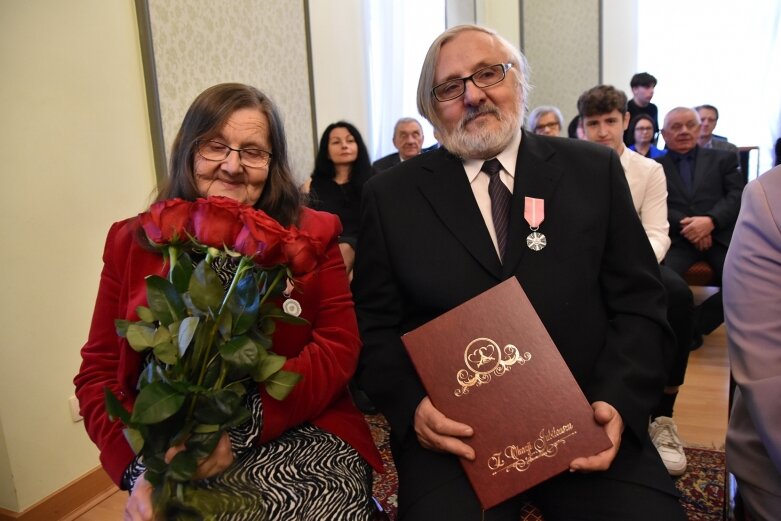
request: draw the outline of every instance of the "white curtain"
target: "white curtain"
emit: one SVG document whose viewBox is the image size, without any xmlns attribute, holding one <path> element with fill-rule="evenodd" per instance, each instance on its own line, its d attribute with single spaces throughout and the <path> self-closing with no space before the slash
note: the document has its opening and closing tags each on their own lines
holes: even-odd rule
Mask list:
<svg viewBox="0 0 781 521">
<path fill-rule="evenodd" d="M 445 28 L 445 0 L 366 0 L 366 39 L 368 62 L 367 67 L 369 82 L 370 128 L 367 146 L 373 160 L 396 151 L 392 143 L 394 123 L 401 117 L 416 117 L 423 126 L 425 138 L 424 148 L 435 143 L 432 129 L 418 113 L 416 103 L 416 91 L 421 65 L 430 44 Z"/>
<path fill-rule="evenodd" d="M 659 106 L 660 125 L 666 112 L 677 106 L 715 105 L 719 110 L 720 117 L 715 133 L 726 137 L 737 146 L 759 146 L 759 173 L 763 172 L 772 166 L 774 142 L 781 134 L 781 4 L 776 0 L 757 0 L 737 3 L 732 0 L 700 0 L 683 2 L 679 0 L 656 0 L 652 2 L 638 2 L 638 71 L 647 71 L 658 79 L 653 102 Z M 755 162 L 749 172 L 750 179 L 756 175 L 757 167 Z"/>
</svg>

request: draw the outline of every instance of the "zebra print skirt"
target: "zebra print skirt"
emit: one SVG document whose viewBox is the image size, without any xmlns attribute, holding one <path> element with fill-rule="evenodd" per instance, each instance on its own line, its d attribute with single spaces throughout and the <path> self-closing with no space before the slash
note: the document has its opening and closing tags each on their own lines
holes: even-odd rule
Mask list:
<svg viewBox="0 0 781 521">
<path fill-rule="evenodd" d="M 217 477 L 191 483 L 194 489 L 209 491 L 209 511 L 201 510 L 209 521 L 337 521 L 370 521 L 377 510 L 372 496 L 372 469 L 356 450 L 340 438 L 311 424 L 305 424 L 289 430 L 279 438 L 258 446 L 255 442 L 261 433 L 262 405 L 258 393 L 249 393 L 247 404 L 251 411 L 252 420 L 228 432 L 236 458 L 232 466 Z M 134 462 L 126 473 L 129 489 L 144 469 L 142 463 Z"/>
</svg>

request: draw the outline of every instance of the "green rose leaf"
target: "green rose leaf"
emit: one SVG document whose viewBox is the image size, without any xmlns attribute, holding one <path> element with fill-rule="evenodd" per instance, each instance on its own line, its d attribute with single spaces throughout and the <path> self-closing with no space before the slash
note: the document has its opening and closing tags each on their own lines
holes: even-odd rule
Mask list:
<svg viewBox="0 0 781 521">
<path fill-rule="evenodd" d="M 235 291 L 228 302 L 228 307 L 236 318 L 234 328 L 234 334 L 243 334 L 249 330 L 257 321 L 260 308 L 260 295 L 255 277 L 251 276 L 245 276 L 238 283 Z"/>
<path fill-rule="evenodd" d="M 186 315 L 186 307 L 182 298 L 172 283 L 165 279 L 155 275 L 146 277 L 147 297 L 148 305 L 161 324 L 168 325 L 175 321 L 183 319 Z"/>
<path fill-rule="evenodd" d="M 216 313 L 221 305 L 224 293 L 223 286 L 216 272 L 204 260 L 199 263 L 191 276 L 188 289 L 193 305 L 203 311 L 211 310 Z"/>
<path fill-rule="evenodd" d="M 171 271 L 169 276 L 172 283 L 179 293 L 183 293 L 187 291 L 190 279 L 193 269 L 192 261 L 189 255 L 187 253 L 180 255 L 177 262 Z"/>
<path fill-rule="evenodd" d="M 176 414 L 181 408 L 185 400 L 185 395 L 178 392 L 169 384 L 163 381 L 156 381 L 145 386 L 139 393 L 136 400 L 130 422 L 142 424 L 152 424 L 160 422 Z"/>
<path fill-rule="evenodd" d="M 130 420 L 130 414 L 123 406 L 119 400 L 108 387 L 104 387 L 105 406 L 111 420 L 119 419 L 123 424 L 127 425 Z"/>
<path fill-rule="evenodd" d="M 155 346 L 153 350 L 154 356 L 159 360 L 165 364 L 174 365 L 178 359 L 178 350 L 176 346 L 171 342 L 167 342 Z"/>
<path fill-rule="evenodd" d="M 143 306 L 139 306 L 135 309 L 140 319 L 150 324 L 156 321 L 156 318 L 153 313 L 148 307 Z"/>
<path fill-rule="evenodd" d="M 241 336 L 235 338 L 230 341 L 219 346 L 219 351 L 222 358 L 233 367 L 242 371 L 248 372 L 257 365 L 258 359 L 258 350 L 254 343 L 246 336 Z"/>
<path fill-rule="evenodd" d="M 144 447 L 144 439 L 140 431 L 130 428 L 123 429 L 123 433 L 131 448 L 136 455 L 139 455 L 142 451 Z"/>
<path fill-rule="evenodd" d="M 218 429 L 210 432 L 195 432 L 187 439 L 187 452 L 192 454 L 196 460 L 203 459 L 212 454 L 222 436 L 223 431 Z"/>
<path fill-rule="evenodd" d="M 140 352 L 154 345 L 154 339 L 156 331 L 154 327 L 142 322 L 137 323 L 128 324 L 126 335 L 128 342 L 133 350 Z"/>
<path fill-rule="evenodd" d="M 187 350 L 197 330 L 198 325 L 201 320 L 197 317 L 187 317 L 181 321 L 178 332 L 178 342 L 179 356 L 183 357 Z"/>
<path fill-rule="evenodd" d="M 286 361 L 286 357 L 274 354 L 268 354 L 257 364 L 252 373 L 253 380 L 257 382 L 264 382 L 272 375 L 282 369 Z"/>
<path fill-rule="evenodd" d="M 199 423 L 208 424 L 221 424 L 231 419 L 238 409 L 242 408 L 241 397 L 233 392 L 224 389 L 212 392 L 199 398 L 193 416 Z"/>
<path fill-rule="evenodd" d="M 288 371 L 281 370 L 268 379 L 264 382 L 265 388 L 269 395 L 278 400 L 284 400 L 290 393 L 301 378 L 300 374 Z"/>
<path fill-rule="evenodd" d="M 115 322 L 115 330 L 118 336 L 122 337 L 126 337 L 128 328 L 132 323 L 130 320 L 115 319 L 114 324 Z"/>
<path fill-rule="evenodd" d="M 168 469 L 167 476 L 173 480 L 182 482 L 190 480 L 194 474 L 197 468 L 197 460 L 194 454 L 189 450 L 178 452 L 171 461 Z"/>
<path fill-rule="evenodd" d="M 285 313 L 282 309 L 276 307 L 269 310 L 266 314 L 264 318 L 274 319 L 291 324 L 298 325 L 304 325 L 309 323 L 306 319 Z"/>
<path fill-rule="evenodd" d="M 161 326 L 156 329 L 152 342 L 153 346 L 157 346 L 166 343 L 170 343 L 171 339 L 171 335 L 167 327 Z"/>
</svg>

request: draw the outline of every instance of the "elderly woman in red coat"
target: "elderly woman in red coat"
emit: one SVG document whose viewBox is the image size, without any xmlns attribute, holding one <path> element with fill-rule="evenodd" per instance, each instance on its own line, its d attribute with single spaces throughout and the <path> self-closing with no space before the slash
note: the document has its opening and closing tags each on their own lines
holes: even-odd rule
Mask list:
<svg viewBox="0 0 781 521">
<path fill-rule="evenodd" d="M 351 293 L 337 240 L 342 227 L 335 216 L 302 207 L 289 170 L 284 131 L 277 109 L 267 97 L 255 88 L 239 84 L 222 84 L 211 87 L 198 96 L 189 109 L 173 145 L 169 183 L 159 191 L 158 202 L 174 199 L 189 201 L 220 196 L 264 212 L 284 228 L 299 230 L 315 243 L 315 269 L 297 285 L 296 296 L 305 325 L 279 323 L 273 335 L 273 352 L 288 358 L 283 368 L 302 377 L 284 401 L 271 398 L 262 386 L 256 384 L 245 400 L 251 420 L 223 435 L 213 452 L 200 460 L 194 475 L 201 488 L 218 492 L 225 488 L 262 498 L 260 510 L 219 513 L 213 519 L 293 519 L 318 518 L 369 519 L 375 509 L 371 497 L 372 468 L 382 467 L 365 420 L 352 402 L 346 388 L 356 366 L 360 346 Z M 145 278 L 152 273 L 165 277 L 168 270 L 159 251 L 150 246 L 138 217 L 115 223 L 109 231 L 103 256 L 104 264 L 89 337 L 81 352 L 83 361 L 74 382 L 87 432 L 100 450 L 101 464 L 119 486 L 130 491 L 124 519 L 153 520 L 152 485 L 144 479 L 145 463 L 135 455 L 123 433 L 123 424 L 110 418 L 104 402 L 104 389 L 110 390 L 126 410 L 132 409 L 137 393 L 137 383 L 146 361 L 115 330 L 115 319 L 139 320 L 137 309 L 147 304 Z M 175 455 L 183 447 L 171 447 L 166 457 Z"/>
</svg>

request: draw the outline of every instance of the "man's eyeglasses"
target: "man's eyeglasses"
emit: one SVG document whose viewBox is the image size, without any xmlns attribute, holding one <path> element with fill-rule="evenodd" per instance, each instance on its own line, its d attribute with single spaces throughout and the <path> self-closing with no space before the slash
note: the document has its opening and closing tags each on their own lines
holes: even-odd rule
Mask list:
<svg viewBox="0 0 781 521">
<path fill-rule="evenodd" d="M 440 102 L 448 101 L 462 96 L 466 90 L 466 81 L 470 80 L 479 88 L 486 88 L 494 85 L 505 79 L 507 70 L 514 66 L 510 63 L 505 64 L 498 64 L 482 68 L 471 75 L 467 77 L 449 80 L 435 86 L 432 90 L 434 97 Z"/>
<path fill-rule="evenodd" d="M 224 161 L 229 156 L 231 152 L 237 152 L 239 156 L 239 161 L 243 166 L 253 168 L 265 167 L 269 162 L 272 155 L 270 152 L 257 148 L 250 148 L 236 149 L 232 148 L 227 145 L 217 141 L 209 140 L 210 141 L 196 142 L 197 152 L 203 158 L 209 161 Z"/>
</svg>

